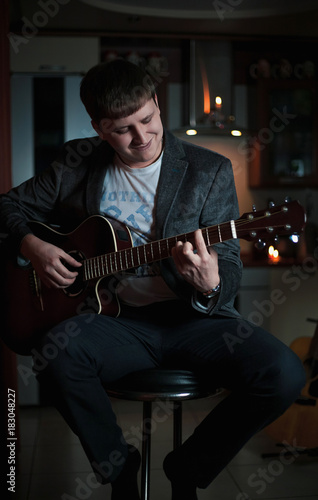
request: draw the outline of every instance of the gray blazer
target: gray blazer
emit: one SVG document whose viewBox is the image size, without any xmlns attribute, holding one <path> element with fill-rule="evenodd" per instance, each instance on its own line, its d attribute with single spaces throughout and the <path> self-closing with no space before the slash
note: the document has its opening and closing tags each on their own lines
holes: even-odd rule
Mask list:
<svg viewBox="0 0 318 500">
<path fill-rule="evenodd" d="M 107 142 L 96 137 L 74 140 L 65 144 L 58 159 L 45 171 L 5 194 L 0 196 L 0 225 L 1 231 L 10 233 L 17 251 L 24 236 L 30 232 L 28 221 L 33 220 L 61 226 L 61 230 L 69 231 L 75 228 L 90 215 L 98 214 L 105 172 L 113 157 L 114 152 Z M 222 155 L 180 140 L 165 130 L 165 145 L 156 203 L 155 219 L 157 239 L 169 237 L 235 219 L 239 216 L 237 199 L 231 163 Z M 229 240 L 215 245 L 219 258 L 219 271 L 221 279 L 221 291 L 216 306 L 206 314 L 212 315 L 217 313 L 228 316 L 238 316 L 233 304 L 239 286 L 241 274 L 240 248 L 238 240 Z M 180 277 L 174 265 L 173 260 L 169 258 L 161 262 L 162 276 L 175 293 L 190 304 L 194 289 Z"/>
</svg>

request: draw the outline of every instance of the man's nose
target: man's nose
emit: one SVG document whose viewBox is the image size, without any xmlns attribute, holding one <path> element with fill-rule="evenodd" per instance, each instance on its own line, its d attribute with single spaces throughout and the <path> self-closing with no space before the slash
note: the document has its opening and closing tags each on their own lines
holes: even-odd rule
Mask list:
<svg viewBox="0 0 318 500">
<path fill-rule="evenodd" d="M 133 140 L 141 144 L 145 144 L 146 142 L 146 134 L 144 128 L 145 127 L 139 126 L 134 128 L 133 136 Z"/>
</svg>

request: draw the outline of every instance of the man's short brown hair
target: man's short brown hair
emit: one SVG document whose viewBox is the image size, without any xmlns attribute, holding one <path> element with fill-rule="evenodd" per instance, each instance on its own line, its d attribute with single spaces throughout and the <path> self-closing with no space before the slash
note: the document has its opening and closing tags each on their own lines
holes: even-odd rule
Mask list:
<svg viewBox="0 0 318 500">
<path fill-rule="evenodd" d="M 142 69 L 135 64 L 129 62 L 122 59 L 117 59 L 107 63 L 99 64 L 90 69 L 81 82 L 80 95 L 82 101 L 88 113 L 93 121 L 97 124 L 104 118 L 116 119 L 126 117 L 136 112 L 150 99 L 155 97 L 155 87 L 149 75 Z"/>
</svg>

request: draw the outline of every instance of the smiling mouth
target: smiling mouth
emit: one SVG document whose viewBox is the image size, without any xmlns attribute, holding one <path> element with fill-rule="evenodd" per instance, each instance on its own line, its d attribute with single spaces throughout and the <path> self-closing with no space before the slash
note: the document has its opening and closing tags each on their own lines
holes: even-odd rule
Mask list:
<svg viewBox="0 0 318 500">
<path fill-rule="evenodd" d="M 151 145 L 152 141 L 152 139 L 150 139 L 150 140 L 147 144 L 143 145 L 134 146 L 133 149 L 139 151 L 144 151 L 149 149 Z"/>
</svg>

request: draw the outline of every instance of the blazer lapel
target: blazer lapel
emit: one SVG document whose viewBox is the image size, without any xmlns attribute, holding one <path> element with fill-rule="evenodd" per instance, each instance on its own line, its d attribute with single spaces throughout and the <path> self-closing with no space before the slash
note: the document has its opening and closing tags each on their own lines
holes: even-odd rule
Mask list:
<svg viewBox="0 0 318 500">
<path fill-rule="evenodd" d="M 157 238 L 164 236 L 166 220 L 171 212 L 173 204 L 178 194 L 182 180 L 186 172 L 188 166 L 181 143 L 176 140 L 172 134 L 166 132 L 165 139 L 166 139 L 164 152 L 158 186 L 156 209 L 156 228 Z"/>
</svg>

